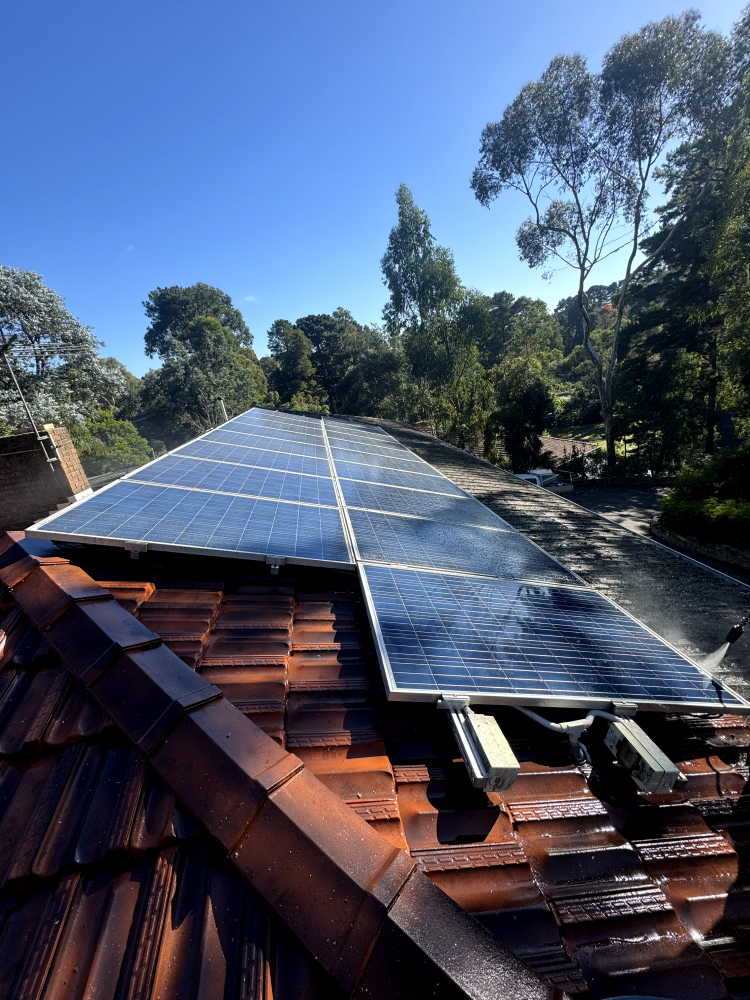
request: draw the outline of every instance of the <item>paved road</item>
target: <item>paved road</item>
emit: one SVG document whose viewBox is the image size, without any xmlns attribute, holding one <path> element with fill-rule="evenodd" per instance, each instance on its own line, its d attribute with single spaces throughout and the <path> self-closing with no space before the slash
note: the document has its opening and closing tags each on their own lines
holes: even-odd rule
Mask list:
<svg viewBox="0 0 750 1000">
<path fill-rule="evenodd" d="M 566 498 L 592 511 L 600 513 L 614 520 L 625 527 L 645 535 L 649 534 L 649 526 L 653 517 L 660 513 L 662 497 L 668 492 L 668 488 L 618 487 L 577 487 Z"/>
<path fill-rule="evenodd" d="M 697 657 L 720 647 L 729 628 L 750 606 L 750 586 L 722 578 L 681 558 L 678 554 L 606 520 L 562 497 L 528 484 L 472 456 L 408 426 L 389 421 L 377 421 L 391 434 L 529 537 L 592 586 L 616 602 L 688 655 Z M 721 679 L 750 699 L 750 635 L 745 635 L 734 646 L 717 671 Z M 643 507 L 635 518 L 646 517 Z"/>
</svg>

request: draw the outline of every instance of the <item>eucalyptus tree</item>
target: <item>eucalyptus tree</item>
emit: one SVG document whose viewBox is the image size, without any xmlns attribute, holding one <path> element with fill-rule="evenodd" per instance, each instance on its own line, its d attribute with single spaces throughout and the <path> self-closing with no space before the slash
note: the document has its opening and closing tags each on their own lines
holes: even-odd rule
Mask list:
<svg viewBox="0 0 750 1000">
<path fill-rule="evenodd" d="M 577 303 L 581 317 L 584 348 L 593 365 L 606 432 L 608 464 L 613 468 L 616 458 L 612 426 L 614 373 L 628 290 L 634 277 L 660 255 L 702 195 L 708 180 L 689 198 L 665 239 L 636 264 L 639 245 L 651 226 L 648 209 L 650 186 L 669 149 L 715 123 L 727 101 L 729 45 L 721 35 L 702 29 L 696 11 L 648 24 L 637 33 L 624 37 L 607 52 L 600 74 L 590 72 L 582 55 L 556 56 L 538 80 L 524 86 L 499 122 L 488 124 L 482 134 L 480 160 L 470 182 L 478 200 L 487 207 L 504 190 L 520 191 L 531 205 L 531 213 L 515 235 L 521 258 L 532 267 L 571 267 L 578 273 Z M 592 323 L 585 289 L 596 266 L 623 249 L 627 257 L 618 287 L 616 319 L 608 352 L 602 355 L 590 339 Z"/>
<path fill-rule="evenodd" d="M 461 287 L 450 250 L 438 245 L 431 231 L 430 219 L 426 212 L 417 206 L 408 187 L 402 183 L 397 191 L 398 221 L 389 234 L 388 247 L 381 261 L 383 280 L 389 289 L 390 297 L 383 314 L 386 328 L 393 341 L 397 341 L 404 330 L 422 329 L 437 316 L 445 316 L 461 297 Z"/>
<path fill-rule="evenodd" d="M 7 357 L 36 422 L 52 422 L 64 425 L 81 424 L 89 417 L 95 417 L 101 407 L 112 407 L 126 386 L 125 378 L 121 371 L 99 358 L 98 353 L 101 342 L 97 340 L 90 327 L 85 326 L 67 309 L 61 296 L 45 284 L 42 276 L 32 271 L 0 265 L 0 349 Z M 21 428 L 27 422 L 26 413 L 5 360 L 0 360 L 0 420 L 6 432 Z"/>
</svg>

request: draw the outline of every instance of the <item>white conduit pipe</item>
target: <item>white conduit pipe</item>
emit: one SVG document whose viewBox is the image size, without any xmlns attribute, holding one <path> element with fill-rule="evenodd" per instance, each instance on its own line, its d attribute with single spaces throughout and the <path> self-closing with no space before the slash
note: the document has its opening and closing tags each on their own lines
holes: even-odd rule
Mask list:
<svg viewBox="0 0 750 1000">
<path fill-rule="evenodd" d="M 515 706 L 518 710 L 550 730 L 566 734 L 570 742 L 571 751 L 576 761 L 580 762 L 585 759 L 586 763 L 590 763 L 590 759 L 586 745 L 580 742 L 580 737 L 593 723 L 595 718 L 599 717 L 611 722 L 622 722 L 622 717 L 600 710 L 589 710 L 586 718 L 567 722 L 555 723 L 548 720 L 527 708 Z"/>
</svg>

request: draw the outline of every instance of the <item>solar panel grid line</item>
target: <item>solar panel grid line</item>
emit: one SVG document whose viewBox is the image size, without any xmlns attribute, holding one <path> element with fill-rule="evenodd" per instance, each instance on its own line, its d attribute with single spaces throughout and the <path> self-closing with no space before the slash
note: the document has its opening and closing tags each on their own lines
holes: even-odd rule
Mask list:
<svg viewBox="0 0 750 1000">
<path fill-rule="evenodd" d="M 337 477 L 341 483 L 349 483 L 371 487 L 377 487 L 386 490 L 390 490 L 409 491 L 409 493 L 415 493 L 429 496 L 448 497 L 455 499 L 465 499 L 458 493 L 445 493 L 416 486 L 395 486 L 394 484 L 374 483 L 366 480 L 354 479 L 337 475 Z M 488 508 L 483 508 L 489 512 Z"/>
<path fill-rule="evenodd" d="M 160 456 L 161 460 L 170 457 L 182 460 L 188 460 L 192 462 L 202 462 L 214 465 L 225 465 L 231 468 L 238 468 L 257 469 L 263 471 L 278 473 L 278 470 L 275 470 L 261 466 L 252 465 L 229 461 L 224 459 L 206 458 L 202 456 L 186 455 L 181 454 L 169 453 L 169 456 Z M 330 475 L 326 476 L 318 475 L 314 473 L 291 473 L 292 475 L 303 476 L 308 478 L 323 479 L 331 479 Z M 128 473 L 123 479 L 129 479 L 134 476 L 138 475 L 145 466 L 137 469 L 132 473 Z"/>
<path fill-rule="evenodd" d="M 393 517 L 406 518 L 417 521 L 427 521 L 436 524 L 442 523 L 435 518 L 420 514 L 400 511 L 390 510 L 386 512 L 378 508 L 362 507 L 348 504 L 346 509 L 359 511 L 363 513 L 370 513 L 378 515 L 387 514 L 388 517 Z M 513 529 L 508 526 L 504 527 L 484 524 L 478 524 L 467 522 L 455 522 L 464 526 L 486 531 L 495 532 L 511 532 Z"/>
<path fill-rule="evenodd" d="M 331 470 L 332 477 L 347 546 L 353 562 L 357 564 L 360 558 L 357 540 L 349 515 L 348 508 L 344 498 L 335 468 L 335 464 L 331 452 L 325 421 L 321 418 L 321 428 Z"/>
<path fill-rule="evenodd" d="M 287 452 L 263 451 L 209 441 L 201 441 L 185 445 L 180 451 L 180 456 L 212 459 L 220 455 L 227 461 L 231 461 L 235 464 L 242 464 L 271 471 L 286 471 L 302 474 L 331 478 L 330 467 L 327 457 L 320 459 L 294 455 Z"/>
<path fill-rule="evenodd" d="M 129 476 L 128 481 L 144 485 L 168 485 L 170 489 L 175 489 L 184 491 L 190 493 L 202 493 L 219 496 L 242 497 L 250 499 L 266 500 L 267 498 L 257 494 L 252 494 L 217 490 L 219 489 L 211 490 L 195 486 L 191 487 L 174 484 L 164 484 L 154 483 L 148 480 L 143 480 Z M 280 497 L 275 497 L 275 502 L 297 506 L 303 506 L 320 507 L 328 509 L 338 509 L 336 505 L 319 503 L 314 503 L 307 501 L 299 501 L 285 499 Z"/>
</svg>

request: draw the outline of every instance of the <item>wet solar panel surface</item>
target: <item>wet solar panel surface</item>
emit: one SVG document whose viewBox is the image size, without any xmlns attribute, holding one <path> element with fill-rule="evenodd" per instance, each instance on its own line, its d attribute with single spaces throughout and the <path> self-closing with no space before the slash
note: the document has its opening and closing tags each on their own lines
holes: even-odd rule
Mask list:
<svg viewBox="0 0 750 1000">
<path fill-rule="evenodd" d="M 82 540 L 228 553 L 249 558 L 281 557 L 305 563 L 356 564 L 372 595 L 370 609 L 389 694 L 398 697 L 433 697 L 450 690 L 495 703 L 583 706 L 619 699 L 677 710 L 731 709 L 745 704 L 619 609 L 588 588 L 531 541 L 376 426 L 254 409 L 143 467 L 86 500 L 40 522 L 40 534 Z M 351 530 L 357 552 L 347 544 L 345 521 Z"/>
<path fill-rule="evenodd" d="M 347 545 L 320 421 L 255 409 L 139 469 L 121 481 L 43 522 L 45 531 L 61 537 L 197 549 L 208 552 L 230 552 L 255 558 L 277 556 L 304 562 L 353 563 Z"/>
<path fill-rule="evenodd" d="M 595 701 L 635 701 L 639 706 L 728 710 L 744 705 L 741 698 L 726 690 L 624 612 L 590 589 L 534 585 L 379 566 L 362 567 L 370 592 L 388 662 L 387 679 L 393 693 L 404 695 L 453 693 L 484 697 L 489 701 L 544 705 L 592 706 Z"/>
<path fill-rule="evenodd" d="M 350 509 L 349 514 L 361 560 L 421 567 L 458 570 L 512 579 L 541 580 L 548 582 L 574 583 L 575 577 L 513 529 L 499 521 L 498 528 L 483 528 L 460 523 Z"/>
</svg>

